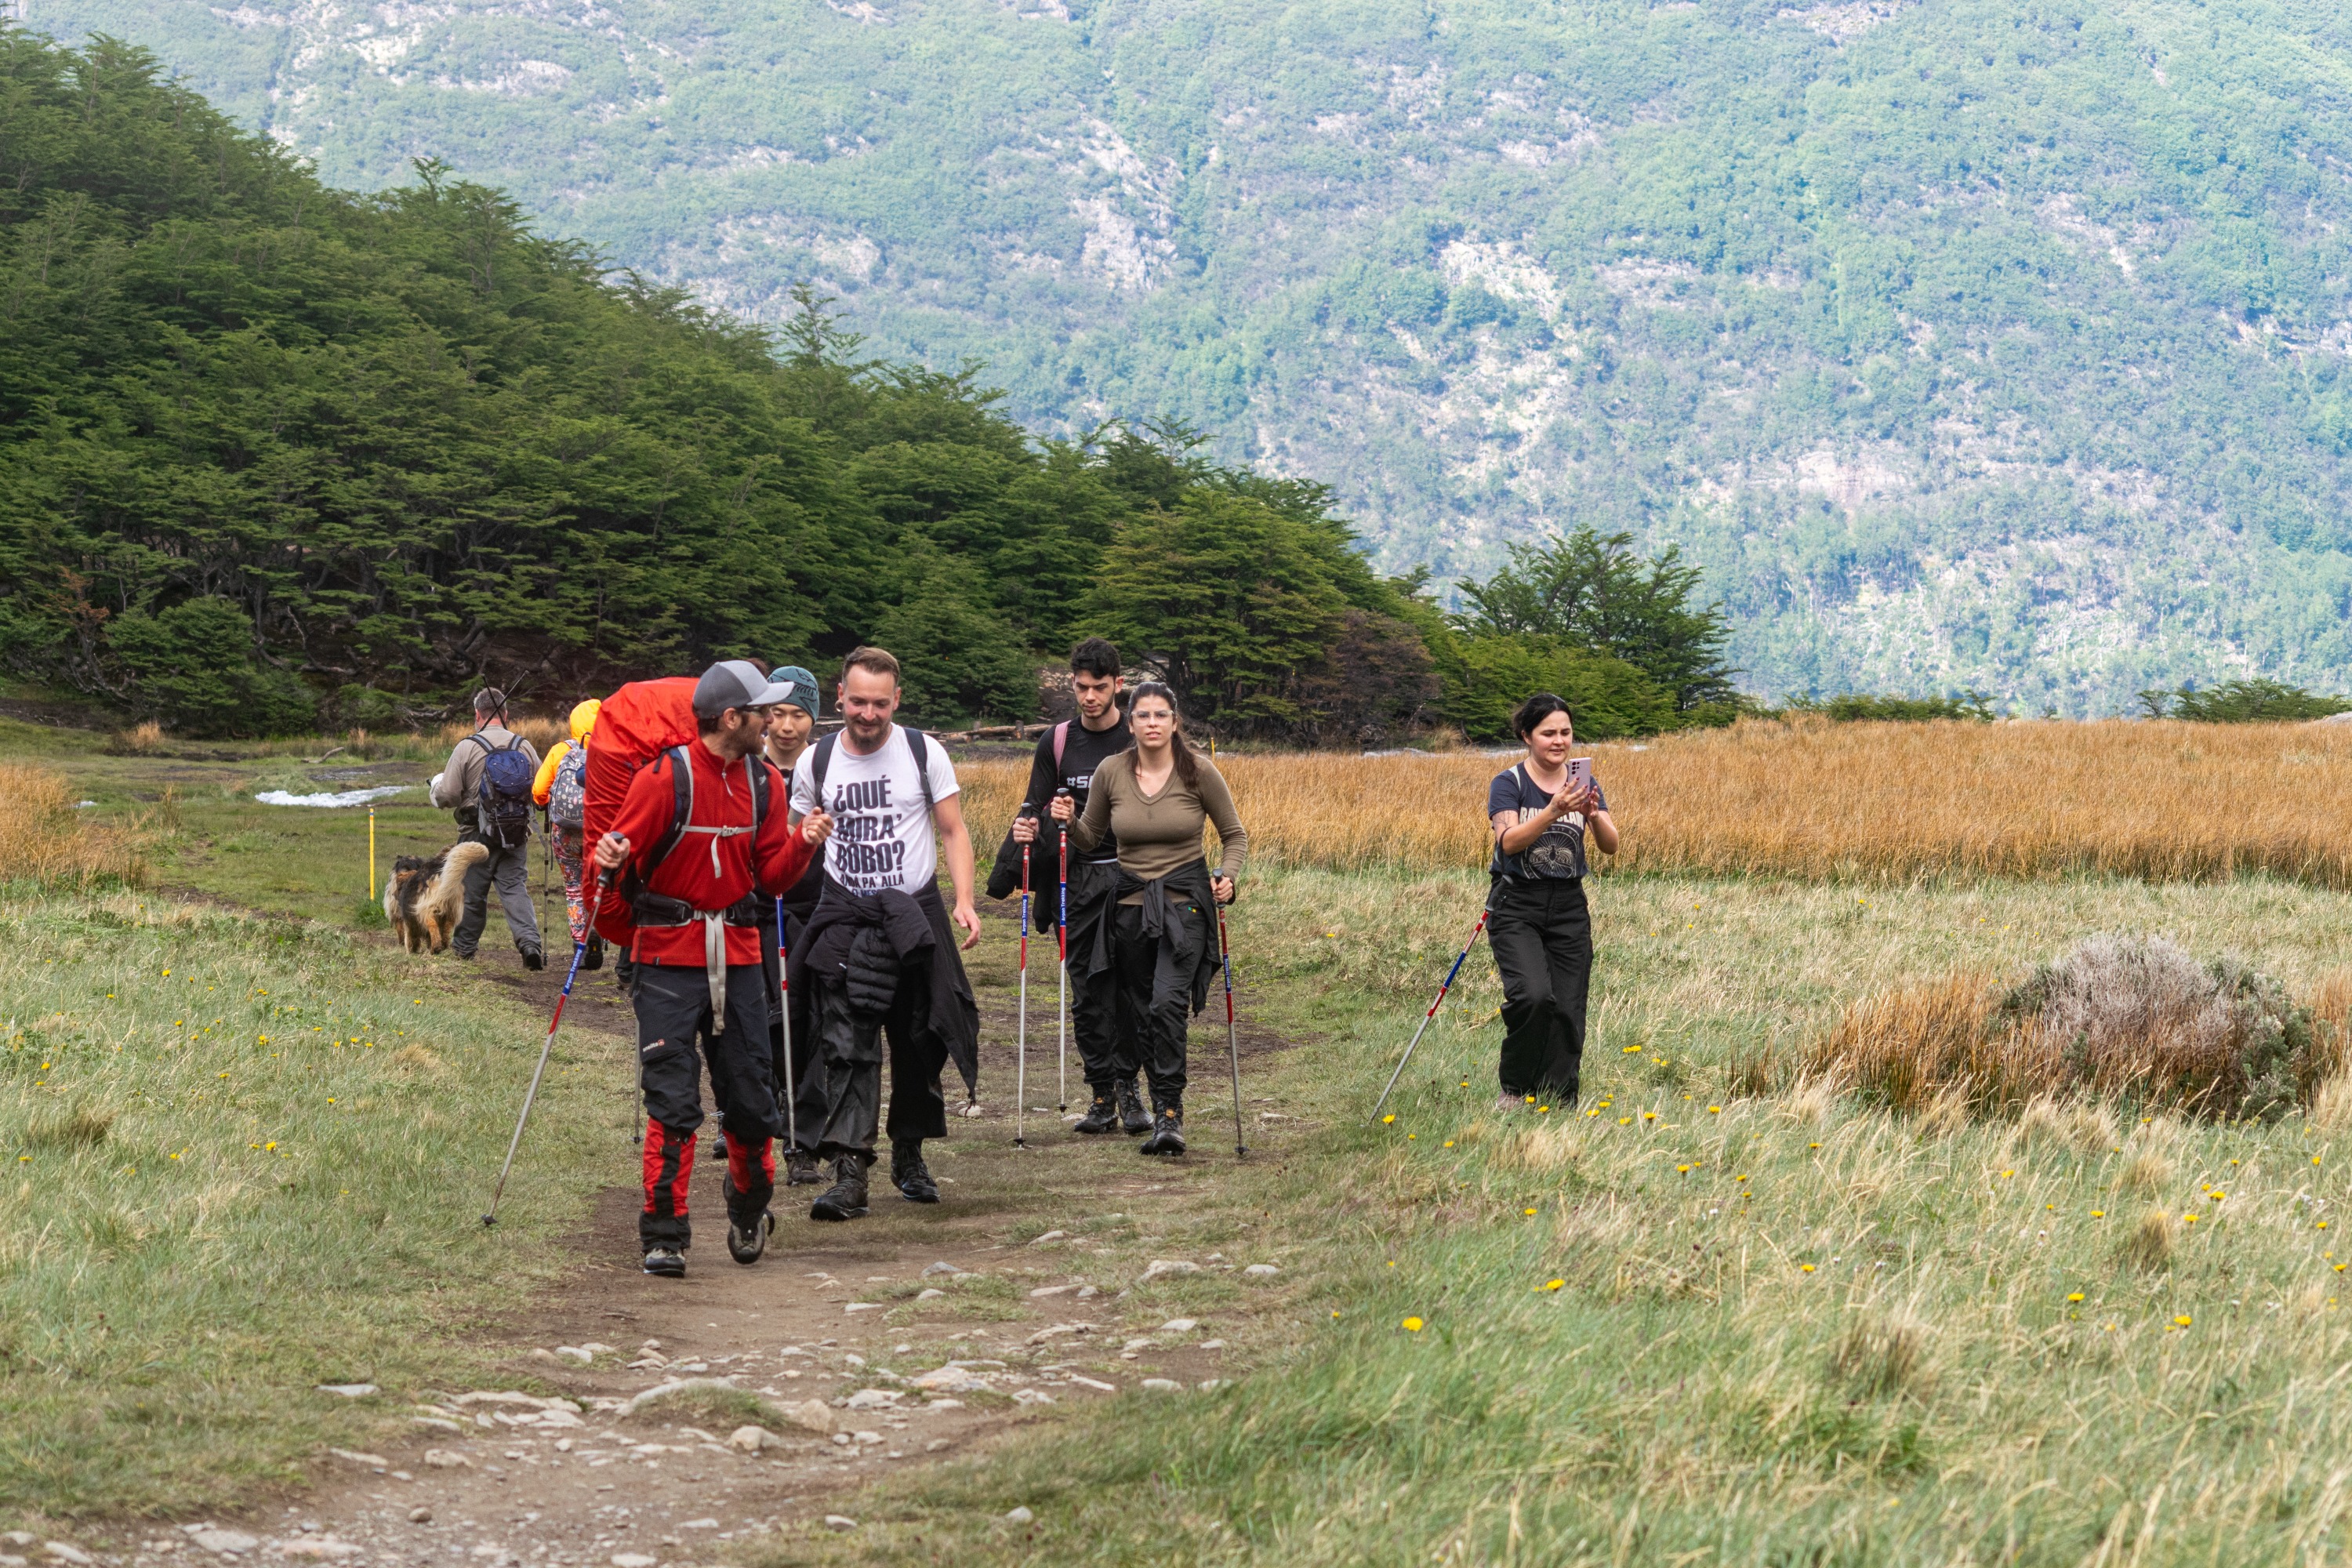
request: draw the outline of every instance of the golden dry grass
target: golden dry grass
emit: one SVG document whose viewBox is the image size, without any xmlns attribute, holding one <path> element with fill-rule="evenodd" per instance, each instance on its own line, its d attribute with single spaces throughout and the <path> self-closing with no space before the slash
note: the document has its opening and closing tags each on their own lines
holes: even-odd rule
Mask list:
<svg viewBox="0 0 2352 1568">
<path fill-rule="evenodd" d="M 0 763 L 0 882 L 30 881 L 45 885 L 87 887 L 108 878 L 135 883 L 145 878 L 144 835 L 137 826 L 103 826 L 77 812 L 64 779 L 55 773 L 31 766 Z"/>
<path fill-rule="evenodd" d="M 1799 720 L 1589 747 L 1625 840 L 1615 870 L 1892 879 L 1939 873 L 2026 878 L 2102 872 L 2150 880 L 2210 880 L 2257 870 L 2330 887 L 2352 887 L 2352 725 L 2205 725 L 2152 721 L 1850 724 Z M 1427 757 L 1313 753 L 1220 756 L 1260 862 L 1334 869 L 1475 868 L 1488 857 L 1486 786 L 1513 758 L 1465 752 Z M 965 767 L 983 833 L 1002 833 L 1025 780 L 1025 763 L 985 762 Z"/>
<path fill-rule="evenodd" d="M 1857 998 L 1801 1054 L 1795 1072 L 1800 1081 L 1849 1087 L 1895 1110 L 1949 1121 L 1961 1107 L 2020 1114 L 2022 1131 L 2090 1147 L 2103 1146 L 2110 1134 L 2103 1113 L 2086 1100 L 2121 1098 L 2222 1117 L 2241 1110 L 2251 1089 L 2245 1060 L 2246 1037 L 2161 996 L 2121 1028 L 2087 1031 L 2050 1016 L 2001 1016 L 2002 987 L 1986 971 L 1958 970 L 1934 980 Z M 2345 1086 L 2345 1021 L 2352 1004 L 2352 973 L 2328 973 L 2301 1004 L 2312 1015 L 2310 1042 L 2294 1063 L 2299 1099 L 2318 1116 L 2352 1114 L 2352 1089 Z"/>
</svg>

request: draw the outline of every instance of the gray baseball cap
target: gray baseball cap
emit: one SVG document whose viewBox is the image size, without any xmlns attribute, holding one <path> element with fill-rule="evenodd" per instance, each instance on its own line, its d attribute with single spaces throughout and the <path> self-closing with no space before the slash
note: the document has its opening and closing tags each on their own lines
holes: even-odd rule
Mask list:
<svg viewBox="0 0 2352 1568">
<path fill-rule="evenodd" d="M 701 676 L 693 693 L 693 707 L 698 715 L 715 716 L 730 708 L 764 707 L 788 699 L 791 695 L 790 686 L 771 680 L 748 660 L 731 659 L 715 664 Z"/>
<path fill-rule="evenodd" d="M 822 717 L 818 682 L 813 673 L 805 668 L 795 665 L 783 664 L 773 667 L 770 679 L 790 688 L 790 694 L 777 700 L 781 703 L 800 707 L 813 718 Z"/>
</svg>

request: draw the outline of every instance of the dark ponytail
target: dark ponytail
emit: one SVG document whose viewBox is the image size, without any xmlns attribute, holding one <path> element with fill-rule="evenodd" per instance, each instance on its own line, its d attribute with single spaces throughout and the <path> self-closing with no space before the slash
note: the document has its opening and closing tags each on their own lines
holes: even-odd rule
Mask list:
<svg viewBox="0 0 2352 1568">
<path fill-rule="evenodd" d="M 1131 721 L 1135 704 L 1145 697 L 1158 697 L 1168 703 L 1173 721 L 1171 738 L 1175 775 L 1189 788 L 1197 790 L 1200 777 L 1199 763 L 1189 742 L 1182 721 L 1181 707 L 1171 688 L 1165 682 L 1146 679 L 1133 687 L 1128 694 L 1127 710 Z M 1137 749 L 1131 737 L 1130 751 Z"/>
</svg>

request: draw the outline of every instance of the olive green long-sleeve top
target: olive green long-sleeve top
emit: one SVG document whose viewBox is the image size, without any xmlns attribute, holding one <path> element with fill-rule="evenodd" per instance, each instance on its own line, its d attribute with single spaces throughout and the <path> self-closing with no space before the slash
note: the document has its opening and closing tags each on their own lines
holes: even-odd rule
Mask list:
<svg viewBox="0 0 2352 1568">
<path fill-rule="evenodd" d="M 1227 785 L 1212 763 L 1198 760 L 1198 784 L 1187 785 L 1174 771 L 1157 795 L 1145 796 L 1134 774 L 1137 753 L 1131 751 L 1112 757 L 1097 767 L 1083 816 L 1072 826 L 1072 840 L 1080 850 L 1090 850 L 1108 834 L 1116 837 L 1119 866 L 1141 880 L 1154 881 L 1203 856 L 1203 825 L 1214 826 L 1222 847 L 1216 876 L 1237 878 L 1246 858 L 1248 837 L 1234 809 Z M 1132 895 L 1123 902 L 1139 902 L 1141 895 Z"/>
</svg>

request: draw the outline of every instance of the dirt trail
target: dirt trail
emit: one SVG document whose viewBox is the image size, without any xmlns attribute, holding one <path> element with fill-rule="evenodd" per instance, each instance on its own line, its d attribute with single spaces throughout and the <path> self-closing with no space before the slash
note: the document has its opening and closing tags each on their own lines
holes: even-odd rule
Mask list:
<svg viewBox="0 0 2352 1568">
<path fill-rule="evenodd" d="M 740 1268 L 725 1254 L 719 1163 L 699 1160 L 692 1199 L 698 1237 L 686 1280 L 650 1279 L 635 1268 L 635 1145 L 616 1138 L 614 1186 L 601 1195 L 570 1279 L 518 1314 L 510 1335 L 514 1380 L 419 1401 L 405 1439 L 335 1457 L 317 1489 L 290 1504 L 177 1529 L 139 1529 L 138 1564 L 275 1559 L 669 1568 L 725 1558 L 729 1543 L 780 1530 L 818 1528 L 866 1483 L 1002 1442 L 1017 1428 L 1091 1399 L 1159 1397 L 1226 1375 L 1227 1339 L 1286 1282 L 1243 1242 L 1209 1252 L 1160 1233 L 1186 1230 L 1232 1172 L 1232 1124 L 1221 1019 L 1195 1024 L 1192 1153 L 1177 1163 L 1141 1159 L 1128 1137 L 1078 1138 L 1055 1112 L 1052 969 L 1032 1015 L 1027 1152 L 1013 1149 L 1013 1021 L 1005 988 L 988 983 L 982 960 L 982 1115 L 955 1121 L 946 1144 L 929 1146 L 945 1200 L 937 1207 L 907 1203 L 877 1173 L 873 1215 L 847 1225 L 818 1225 L 805 1212 L 818 1188 L 779 1189 L 775 1238 L 761 1263 Z M 831 1432 L 767 1418 L 782 1439 L 750 1452 L 729 1444 L 744 1409 L 658 1404 L 631 1415 L 627 1402 L 667 1382 L 717 1378 Z M 1160 1258 L 1248 1288 L 1240 1306 L 1193 1321 L 1153 1304 L 1144 1273 Z M 630 1026 L 606 974 L 583 977 L 565 1026 L 617 1035 Z M 494 923 L 484 942 L 483 975 L 551 1006 L 561 974 L 523 974 Z M 1246 1102 L 1253 1160 L 1273 1160 L 1301 1123 L 1262 1120 L 1272 1101 Z M 1282 1046 L 1277 1037 L 1249 1029 L 1244 1059 Z M 987 907 L 996 936 L 1011 929 L 1011 910 Z"/>
</svg>

